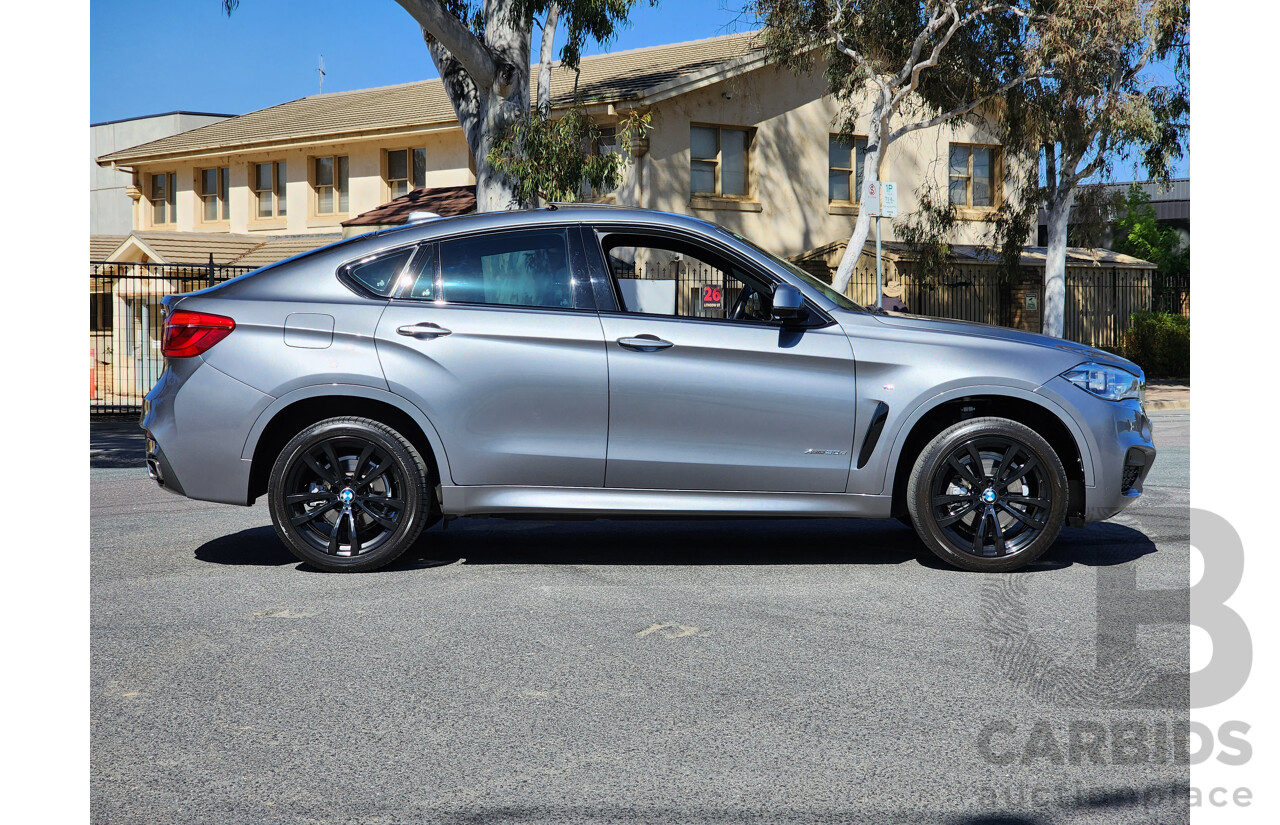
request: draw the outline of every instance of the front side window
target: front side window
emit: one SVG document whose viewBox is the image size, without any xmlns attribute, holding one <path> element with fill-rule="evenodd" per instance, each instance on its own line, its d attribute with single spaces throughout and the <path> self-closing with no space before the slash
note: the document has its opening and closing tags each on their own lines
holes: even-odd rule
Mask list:
<svg viewBox="0 0 1280 825">
<path fill-rule="evenodd" d="M 254 164 L 253 186 L 257 204 L 256 214 L 258 218 L 287 217 L 286 181 L 287 177 L 286 161 L 279 162 Z"/>
<path fill-rule="evenodd" d="M 624 311 L 640 314 L 735 321 L 768 322 L 772 320 L 772 289 L 758 276 L 713 251 L 685 241 L 624 234 L 606 236 L 601 244 Z"/>
<path fill-rule="evenodd" d="M 440 275 L 440 298 L 448 302 L 548 308 L 574 308 L 574 284 L 568 251 L 567 232 L 561 228 L 482 235 L 446 241 L 439 243 Z"/>
<path fill-rule="evenodd" d="M 829 138 L 829 202 L 859 202 L 863 181 L 862 171 L 866 153 L 867 137 L 855 137 L 851 143 L 848 138 L 833 133 Z"/>
<path fill-rule="evenodd" d="M 156 173 L 151 176 L 151 189 L 150 198 L 153 210 L 152 223 L 158 225 L 176 223 L 176 173 Z"/>
<path fill-rule="evenodd" d="M 329 156 L 313 158 L 313 176 L 315 195 L 315 211 L 316 215 L 345 214 L 349 209 L 349 165 L 347 156 Z"/>
<path fill-rule="evenodd" d="M 998 205 L 997 170 L 999 158 L 999 148 L 964 144 L 950 144 L 948 171 L 949 177 L 949 201 L 951 205 L 965 207 L 990 207 Z"/>
<path fill-rule="evenodd" d="M 426 155 L 425 149 L 404 149 L 387 152 L 387 180 L 392 199 L 408 194 L 411 190 L 425 187 Z"/>
<path fill-rule="evenodd" d="M 229 219 L 228 192 L 228 186 L 229 168 L 225 167 L 218 167 L 199 170 L 200 194 L 202 202 L 202 221 L 209 222 L 224 221 Z"/>
<path fill-rule="evenodd" d="M 692 125 L 690 138 L 691 158 L 690 192 L 694 195 L 746 196 L 748 192 L 748 151 L 750 143 L 750 130 L 710 126 Z"/>
</svg>

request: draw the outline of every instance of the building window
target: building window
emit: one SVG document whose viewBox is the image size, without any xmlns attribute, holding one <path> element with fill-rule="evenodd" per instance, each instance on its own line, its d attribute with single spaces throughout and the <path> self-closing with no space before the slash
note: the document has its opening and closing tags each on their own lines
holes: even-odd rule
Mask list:
<svg viewBox="0 0 1280 825">
<path fill-rule="evenodd" d="M 832 133 L 829 137 L 829 202 L 858 202 L 860 198 L 863 181 L 863 171 L 867 142 L 866 137 L 855 137 L 851 144 L 847 138 Z"/>
<path fill-rule="evenodd" d="M 590 143 L 589 152 L 592 156 L 602 156 L 610 154 L 616 154 L 620 152 L 616 130 L 616 127 L 601 127 L 598 136 Z M 598 190 L 588 181 L 584 180 L 581 185 L 579 195 L 584 200 L 602 197 L 608 193 L 603 190 Z"/>
<path fill-rule="evenodd" d="M 426 157 L 426 150 L 420 148 L 388 151 L 387 156 L 387 180 L 392 198 L 397 198 L 407 194 L 411 190 L 425 187 Z"/>
<path fill-rule="evenodd" d="M 153 208 L 153 218 L 152 223 L 158 225 L 176 223 L 176 173 L 158 173 L 151 175 L 151 190 L 150 197 Z"/>
<path fill-rule="evenodd" d="M 203 169 L 199 171 L 200 195 L 203 204 L 202 213 L 202 221 L 207 222 L 225 221 L 229 218 L 228 193 L 228 184 L 229 170 L 226 166 L 215 168 Z"/>
<path fill-rule="evenodd" d="M 958 144 L 951 144 L 949 155 L 949 201 L 951 205 L 963 207 L 992 207 L 998 205 L 999 193 L 997 188 L 999 157 L 999 147 Z"/>
<path fill-rule="evenodd" d="M 284 161 L 269 163 L 259 163 L 254 165 L 254 178 L 253 187 L 257 202 L 256 214 L 258 218 L 286 217 L 287 213 L 286 184 L 287 178 L 287 167 Z"/>
<path fill-rule="evenodd" d="M 315 211 L 317 215 L 344 214 L 349 210 L 348 173 L 348 156 L 315 157 L 313 176 L 316 200 Z"/>
<path fill-rule="evenodd" d="M 750 143 L 750 130 L 694 125 L 691 128 L 691 194 L 700 195 L 744 196 L 748 195 L 748 151 Z"/>
</svg>

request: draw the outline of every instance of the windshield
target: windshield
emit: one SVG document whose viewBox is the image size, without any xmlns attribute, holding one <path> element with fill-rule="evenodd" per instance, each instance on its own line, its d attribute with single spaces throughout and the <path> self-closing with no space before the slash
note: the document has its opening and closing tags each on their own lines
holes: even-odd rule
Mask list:
<svg viewBox="0 0 1280 825">
<path fill-rule="evenodd" d="M 841 309 L 866 311 L 863 307 L 835 290 L 829 285 L 792 263 L 773 254 L 746 238 L 736 233 L 725 231 L 733 237 L 765 256 L 771 261 L 780 265 L 818 291 L 825 297 Z"/>
</svg>

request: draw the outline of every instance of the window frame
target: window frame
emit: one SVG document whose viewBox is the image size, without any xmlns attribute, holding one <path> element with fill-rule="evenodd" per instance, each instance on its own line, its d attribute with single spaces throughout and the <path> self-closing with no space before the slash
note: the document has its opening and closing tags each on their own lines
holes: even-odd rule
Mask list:
<svg viewBox="0 0 1280 825">
<path fill-rule="evenodd" d="M 500 311 L 549 312 L 596 312 L 597 301 L 592 288 L 593 283 L 583 250 L 577 223 L 553 223 L 529 226 L 507 227 L 459 233 L 420 242 L 422 247 L 429 247 L 430 265 L 433 270 L 433 298 L 411 297 L 412 284 L 406 283 L 391 296 L 392 300 L 420 304 L 429 304 L 443 308 L 452 307 Z M 468 240 L 481 237 L 527 232 L 532 231 L 564 232 L 565 236 L 571 280 L 574 284 L 571 307 L 550 307 L 451 300 L 445 295 L 443 285 L 443 255 L 440 247 L 445 243 Z"/>
<path fill-rule="evenodd" d="M 595 224 L 582 227 L 584 241 L 591 249 L 592 281 L 596 289 L 596 302 L 602 315 L 621 316 L 689 323 L 701 323 L 773 329 L 816 329 L 831 325 L 835 321 L 800 289 L 808 316 L 803 323 L 705 317 L 674 314 L 644 313 L 625 309 L 620 290 L 604 249 L 605 239 L 610 236 L 650 240 L 659 243 L 663 241 L 706 249 L 711 254 L 775 290 L 778 285 L 788 281 L 717 240 L 671 228 L 626 224 Z"/>
<path fill-rule="evenodd" d="M 250 221 L 272 221 L 287 218 L 287 159 L 250 162 L 250 189 L 253 195 L 253 210 Z M 271 166 L 272 189 L 268 190 L 258 188 L 259 181 L 258 170 L 259 166 Z M 262 193 L 269 191 L 272 195 L 272 210 L 270 215 L 261 215 L 261 205 Z M 286 209 L 281 210 L 280 205 L 283 200 Z M 282 166 L 285 173 L 282 180 Z"/>
<path fill-rule="evenodd" d="M 757 131 L 755 127 L 736 125 L 696 122 L 690 121 L 689 148 L 690 153 L 689 168 L 690 173 L 688 194 L 691 199 L 704 198 L 744 201 L 753 200 L 752 155 Z M 742 194 L 723 194 L 722 172 L 723 164 L 723 131 L 726 130 L 744 133 L 743 161 L 744 189 Z M 714 158 L 695 157 L 693 151 L 693 142 L 692 133 L 695 128 L 713 129 L 716 134 L 716 154 Z M 693 184 L 693 167 L 695 163 L 713 163 L 714 192 L 695 191 Z"/>
<path fill-rule="evenodd" d="M 230 219 L 229 188 L 230 166 L 225 166 L 196 168 L 197 193 L 200 203 L 200 223 L 205 224 L 227 223 Z M 207 172 L 213 172 L 215 184 L 213 193 L 205 192 L 205 177 Z M 217 217 L 211 219 L 205 216 L 209 198 L 213 198 L 215 203 L 214 211 Z"/>
<path fill-rule="evenodd" d="M 333 155 L 314 155 L 309 157 L 309 166 L 308 175 L 311 191 L 310 213 L 312 217 L 326 219 L 345 216 L 349 213 L 350 183 L 350 155 Z M 319 184 L 318 168 L 320 160 L 330 159 L 333 164 L 333 183 L 323 187 Z M 321 188 L 332 189 L 333 210 L 325 212 L 320 211 Z M 340 172 L 342 159 L 346 161 L 347 181 L 345 187 L 341 185 L 341 176 Z M 344 194 L 348 197 L 347 209 L 343 209 L 341 201 Z"/>
<path fill-rule="evenodd" d="M 341 283 L 361 296 L 381 301 L 393 300 L 408 287 L 404 282 L 405 275 L 426 262 L 423 256 L 431 254 L 432 243 L 410 242 L 372 251 L 360 256 L 346 260 L 336 268 L 335 273 Z M 350 273 L 355 267 L 364 265 L 385 257 L 401 254 L 408 250 L 412 252 L 396 277 L 396 285 L 385 295 L 379 293 Z"/>
<path fill-rule="evenodd" d="M 427 153 L 425 147 L 419 146 L 402 147 L 383 150 L 382 171 L 386 200 L 392 200 L 404 196 L 415 190 L 426 186 L 426 165 Z M 391 178 L 391 156 L 401 152 L 405 153 L 405 178 Z M 421 182 L 415 177 L 415 159 L 420 152 L 423 160 L 423 169 Z M 395 183 L 404 181 L 407 190 L 401 194 L 395 194 Z"/>
<path fill-rule="evenodd" d="M 970 210 L 974 212 L 993 212 L 1003 204 L 1004 197 L 1003 147 L 999 144 L 971 143 L 959 141 L 948 142 L 946 163 L 947 177 L 948 205 L 960 210 Z M 973 158 L 975 149 L 990 149 L 990 176 L 991 202 L 987 205 L 973 205 Z M 963 147 L 967 150 L 966 200 L 964 204 L 951 203 L 950 186 L 952 180 L 957 180 L 962 177 L 951 173 L 951 152 L 954 147 Z"/>
<path fill-rule="evenodd" d="M 854 134 L 850 139 L 850 168 L 846 169 L 831 165 L 831 145 L 833 141 L 844 140 L 845 136 L 840 133 L 829 133 L 827 157 L 828 161 L 828 204 L 840 206 L 858 206 L 860 202 L 863 169 L 858 160 L 859 142 L 864 155 L 868 140 L 867 136 Z M 830 176 L 837 172 L 846 172 L 849 176 L 849 186 L 850 198 L 846 200 L 831 199 L 830 184 Z"/>
<path fill-rule="evenodd" d="M 148 195 L 148 200 L 151 206 L 150 222 L 151 226 L 170 226 L 176 224 L 176 192 L 177 172 L 172 172 L 150 173 L 151 183 Z M 165 179 L 166 192 L 164 198 L 158 202 L 155 195 L 157 178 Z M 156 206 L 160 203 L 164 204 L 164 213 L 168 219 L 156 221 Z"/>
</svg>

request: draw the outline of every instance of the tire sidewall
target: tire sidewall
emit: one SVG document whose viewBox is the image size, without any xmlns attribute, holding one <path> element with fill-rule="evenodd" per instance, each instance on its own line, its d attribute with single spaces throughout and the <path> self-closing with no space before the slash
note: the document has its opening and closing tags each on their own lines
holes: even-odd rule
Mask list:
<svg viewBox="0 0 1280 825">
<path fill-rule="evenodd" d="M 293 438 L 282 450 L 272 468 L 268 486 L 268 499 L 273 522 L 277 533 L 289 549 L 301 560 L 320 569 L 333 572 L 356 572 L 374 569 L 389 563 L 400 556 L 417 537 L 430 515 L 430 505 L 424 492 L 426 485 L 420 478 L 425 469 L 421 461 L 392 429 L 371 421 L 358 422 L 348 419 L 330 419 L 310 426 Z M 404 479 L 405 516 L 392 534 L 374 551 L 354 557 L 335 556 L 319 551 L 306 542 L 289 522 L 288 508 L 283 500 L 289 491 L 285 489 L 284 482 L 294 464 L 308 450 L 321 441 L 337 437 L 357 437 L 374 442 L 392 458 Z"/>
<path fill-rule="evenodd" d="M 908 487 L 908 509 L 917 533 L 934 554 L 953 566 L 976 572 L 1001 572 L 1015 570 L 1038 559 L 1055 541 L 1065 521 L 1069 492 L 1065 470 L 1057 454 L 1045 439 L 1029 427 L 1008 419 L 986 417 L 960 422 L 943 431 L 923 449 L 913 471 Z M 1045 528 L 1030 545 L 1013 555 L 995 558 L 981 558 L 956 548 L 935 519 L 932 504 L 932 479 L 949 454 L 958 446 L 969 440 L 988 435 L 1017 440 L 1030 451 L 1046 470 L 1047 482 L 1051 489 L 1052 503 Z"/>
</svg>

